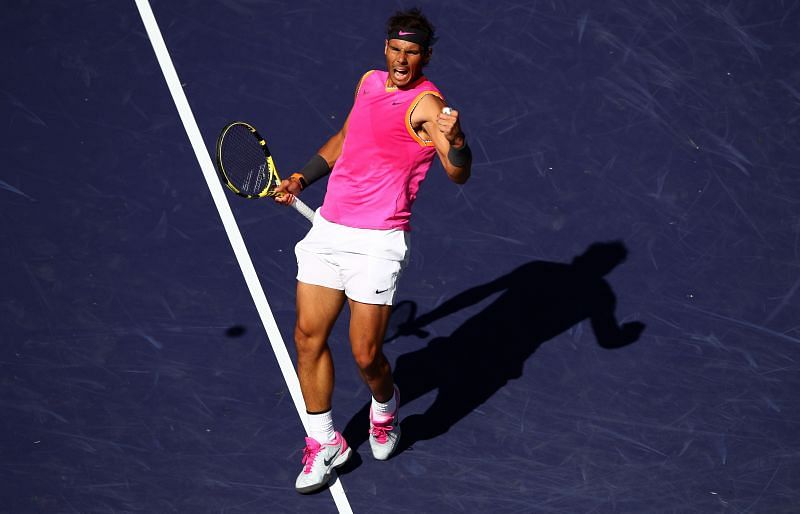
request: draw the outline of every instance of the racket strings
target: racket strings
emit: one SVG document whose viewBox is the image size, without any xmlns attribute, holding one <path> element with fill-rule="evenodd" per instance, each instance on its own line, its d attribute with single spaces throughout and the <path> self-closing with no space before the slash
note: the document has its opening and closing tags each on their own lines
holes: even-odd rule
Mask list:
<svg viewBox="0 0 800 514">
<path fill-rule="evenodd" d="M 274 194 L 271 190 L 274 183 L 274 170 L 267 158 L 264 149 L 259 140 L 245 125 L 235 125 L 226 132 L 221 142 L 220 155 L 224 174 L 232 185 L 241 192 L 248 195 Z"/>
</svg>

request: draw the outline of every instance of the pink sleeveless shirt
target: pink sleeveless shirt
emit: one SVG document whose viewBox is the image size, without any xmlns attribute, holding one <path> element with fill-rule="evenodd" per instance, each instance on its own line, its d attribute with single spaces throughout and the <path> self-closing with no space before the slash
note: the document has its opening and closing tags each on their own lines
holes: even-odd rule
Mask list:
<svg viewBox="0 0 800 514">
<path fill-rule="evenodd" d="M 353 107 L 349 116 L 347 131 L 341 154 L 330 175 L 321 213 L 324 218 L 335 223 L 356 228 L 410 230 L 409 221 L 413 202 L 435 155 L 434 142 L 421 139 L 411 127 L 410 119 L 412 111 L 425 95 L 432 94 L 442 98 L 437 88 L 423 76 L 409 89 L 386 88 L 388 72 L 373 70 L 363 76 L 357 90 Z"/>
</svg>

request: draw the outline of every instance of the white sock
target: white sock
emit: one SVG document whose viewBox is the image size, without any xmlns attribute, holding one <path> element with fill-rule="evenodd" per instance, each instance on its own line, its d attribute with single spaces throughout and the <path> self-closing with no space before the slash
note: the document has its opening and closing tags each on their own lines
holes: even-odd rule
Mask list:
<svg viewBox="0 0 800 514">
<path fill-rule="evenodd" d="M 332 410 L 321 413 L 307 413 L 307 416 L 309 428 L 309 436 L 321 443 L 328 443 L 333 441 L 335 437 L 335 432 L 332 417 Z"/>
<path fill-rule="evenodd" d="M 373 417 L 377 420 L 381 421 L 387 419 L 393 415 L 397 409 L 396 396 L 393 391 L 392 397 L 385 403 L 378 402 L 373 396 L 372 399 L 372 407 Z"/>
</svg>

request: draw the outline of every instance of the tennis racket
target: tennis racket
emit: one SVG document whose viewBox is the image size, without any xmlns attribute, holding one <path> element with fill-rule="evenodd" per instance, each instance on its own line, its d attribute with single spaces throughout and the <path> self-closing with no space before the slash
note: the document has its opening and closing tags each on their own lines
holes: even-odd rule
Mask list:
<svg viewBox="0 0 800 514">
<path fill-rule="evenodd" d="M 218 173 L 223 184 L 236 194 L 244 198 L 253 199 L 278 196 L 275 190 L 281 181 L 272 157 L 265 140 L 251 124 L 240 121 L 227 124 L 222 130 L 216 143 L 216 160 Z M 304 203 L 295 197 L 291 205 L 311 222 L 314 218 L 314 211 Z"/>
</svg>

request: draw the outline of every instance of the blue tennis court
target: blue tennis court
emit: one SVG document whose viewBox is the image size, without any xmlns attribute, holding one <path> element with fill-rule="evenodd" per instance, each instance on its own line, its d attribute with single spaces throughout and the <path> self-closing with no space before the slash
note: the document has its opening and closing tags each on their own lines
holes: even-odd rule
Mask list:
<svg viewBox="0 0 800 514">
<path fill-rule="evenodd" d="M 135 2 L 30 1 L 4 8 L 0 108 L 3 136 L 0 176 L 0 513 L 223 513 L 356 512 L 438 513 L 605 512 L 789 513 L 800 506 L 800 97 L 800 2 L 485 1 L 418 2 L 440 35 L 426 73 L 458 110 L 475 158 L 470 182 L 457 187 L 435 162 L 414 206 L 411 262 L 401 281 L 398 309 L 385 348 L 402 391 L 401 450 L 385 463 L 373 460 L 367 442 L 369 392 L 352 362 L 345 314 L 329 339 L 336 364 L 334 420 L 357 454 L 339 473 L 338 488 L 304 496 L 294 492 L 305 432 L 264 326 Z M 152 9 L 208 155 L 224 123 L 241 118 L 260 127 L 284 176 L 299 168 L 344 121 L 363 72 L 383 68 L 384 20 L 405 3 L 227 0 L 218 2 L 152 0 Z M 294 356 L 295 245 L 310 227 L 304 217 L 266 201 L 250 201 L 225 194 L 288 354 Z M 323 181 L 302 194 L 309 206 L 322 204 Z M 414 319 L 415 331 L 397 328 Z"/>
</svg>

